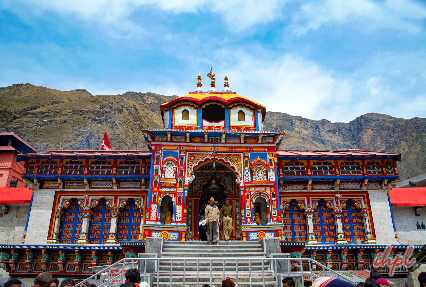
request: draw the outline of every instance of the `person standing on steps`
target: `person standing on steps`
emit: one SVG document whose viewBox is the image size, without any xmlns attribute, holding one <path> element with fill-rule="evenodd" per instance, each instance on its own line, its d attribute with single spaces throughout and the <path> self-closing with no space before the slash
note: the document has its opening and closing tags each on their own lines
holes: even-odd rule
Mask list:
<svg viewBox="0 0 426 287">
<path fill-rule="evenodd" d="M 209 227 L 208 231 L 209 235 L 208 237 L 209 241 L 208 244 L 218 244 L 217 240 L 218 236 L 218 225 L 217 223 L 219 219 L 220 215 L 220 213 L 218 207 L 214 204 L 215 202 L 213 197 L 211 197 L 210 200 L 210 204 L 206 206 L 205 211 L 205 215 L 206 223 Z"/>
<path fill-rule="evenodd" d="M 223 224 L 223 229 L 222 227 L 223 233 L 223 239 L 228 242 L 231 233 L 232 231 L 232 222 L 233 208 L 231 204 L 230 203 L 230 199 L 226 197 L 225 204 L 221 209 L 220 216 L 221 217 Z"/>
</svg>

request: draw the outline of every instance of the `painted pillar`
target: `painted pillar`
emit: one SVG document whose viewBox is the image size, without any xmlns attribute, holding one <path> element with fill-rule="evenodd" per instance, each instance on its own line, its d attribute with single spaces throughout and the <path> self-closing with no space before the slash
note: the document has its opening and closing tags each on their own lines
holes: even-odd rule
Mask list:
<svg viewBox="0 0 426 287">
<path fill-rule="evenodd" d="M 88 244 L 89 242 L 88 237 L 89 226 L 91 218 L 91 216 L 93 212 L 91 209 L 87 208 L 84 208 L 82 214 L 83 217 L 81 230 L 80 234 L 79 239 L 77 242 L 77 244 Z"/>
<path fill-rule="evenodd" d="M 106 242 L 106 244 L 116 244 L 118 243 L 117 238 L 117 232 L 118 222 L 120 211 L 118 207 L 112 207 L 110 210 L 111 217 L 110 228 L 108 238 Z"/>
<path fill-rule="evenodd" d="M 169 112 L 169 116 L 168 129 L 172 129 L 173 115 L 173 110 L 171 108 L 167 111 Z"/>
<path fill-rule="evenodd" d="M 63 209 L 60 209 L 56 211 L 55 218 L 54 228 L 53 232 L 53 236 L 49 243 L 59 243 L 59 236 L 61 221 L 62 213 L 63 215 L 64 211 Z"/>
<path fill-rule="evenodd" d="M 139 200 L 134 200 L 135 204 L 135 210 L 138 206 L 141 216 L 140 229 L 140 234 L 138 240 L 145 240 L 144 233 L 145 216 L 144 209 L 144 202 L 142 197 L 139 202 Z"/>
<path fill-rule="evenodd" d="M 198 121 L 197 126 L 198 124 L 198 130 L 202 130 L 202 109 L 200 105 L 198 108 Z"/>
<path fill-rule="evenodd" d="M 333 213 L 335 222 L 336 232 L 336 236 L 337 244 L 346 244 L 348 243 L 344 235 L 342 221 L 342 215 L 343 211 L 341 207 L 340 206 L 336 206 L 332 213 Z"/>
<path fill-rule="evenodd" d="M 371 228 L 370 226 L 368 212 L 365 208 L 361 210 L 361 212 L 363 219 L 364 229 L 365 243 L 368 244 L 376 244 L 376 242 L 373 238 L 372 240 Z"/>
<path fill-rule="evenodd" d="M 259 110 L 255 109 L 255 125 L 256 131 L 257 131 L 261 130 L 259 128 L 259 124 L 258 111 Z"/>
<path fill-rule="evenodd" d="M 317 242 L 314 231 L 313 219 L 314 211 L 312 208 L 306 208 L 304 212 L 305 218 L 306 216 L 307 223 L 308 239 L 308 243 L 311 244 L 317 244 Z"/>
<path fill-rule="evenodd" d="M 230 128 L 230 116 L 229 112 L 230 112 L 228 107 L 225 107 L 225 130 L 229 130 Z"/>
</svg>

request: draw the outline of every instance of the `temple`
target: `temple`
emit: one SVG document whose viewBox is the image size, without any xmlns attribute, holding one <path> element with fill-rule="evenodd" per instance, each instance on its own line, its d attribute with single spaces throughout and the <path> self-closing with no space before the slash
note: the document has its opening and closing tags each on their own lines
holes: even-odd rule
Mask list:
<svg viewBox="0 0 426 287">
<path fill-rule="evenodd" d="M 205 231 L 199 229 L 198 224 L 210 197 L 214 197 L 219 209 L 224 203 L 225 198 L 231 198 L 234 209 L 232 240 L 255 241 L 267 237 L 278 237 L 281 241 L 282 252 L 291 252 L 293 256 L 305 256 L 313 258 L 336 270 L 371 270 L 373 258 L 389 244 L 396 244 L 393 252 L 403 253 L 408 245 L 398 244 L 389 192 L 399 179 L 397 165 L 401 154 L 363 150 L 286 150 L 285 131 L 264 131 L 265 107 L 230 90 L 227 76 L 222 91 L 216 89 L 215 74 L 210 70 L 210 88 L 203 92 L 200 74 L 196 90 L 160 106 L 164 128 L 151 130 L 142 130 L 149 150 L 125 150 L 97 151 L 67 150 L 19 154 L 17 160 L 24 163 L 23 181 L 34 191 L 24 242 L 9 242 L 1 247 L 4 266 L 13 274 L 29 274 L 45 270 L 60 274 L 78 277 L 92 272 L 91 266 L 111 264 L 124 257 L 133 257 L 144 250 L 145 239 L 149 237 L 162 237 L 168 241 L 206 240 Z M 408 270 L 401 268 L 397 272 L 407 274 Z"/>
</svg>

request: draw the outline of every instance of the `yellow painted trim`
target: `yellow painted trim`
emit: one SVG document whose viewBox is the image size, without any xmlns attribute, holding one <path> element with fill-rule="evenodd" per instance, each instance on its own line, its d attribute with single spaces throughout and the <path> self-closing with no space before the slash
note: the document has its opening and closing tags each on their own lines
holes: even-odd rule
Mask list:
<svg viewBox="0 0 426 287">
<path fill-rule="evenodd" d="M 180 147 L 174 146 L 163 146 L 163 150 L 178 150 L 179 148 Z"/>
<path fill-rule="evenodd" d="M 265 151 L 268 149 L 264 148 L 252 148 L 252 151 Z"/>
<path fill-rule="evenodd" d="M 208 102 L 203 104 L 201 107 L 202 108 L 204 108 L 209 105 L 214 104 L 220 105 L 221 107 L 225 108 L 225 105 L 222 103 L 218 101 L 212 100 L 212 102 Z"/>
<path fill-rule="evenodd" d="M 231 148 L 218 148 L 218 151 L 231 151 Z"/>
<path fill-rule="evenodd" d="M 183 97 L 198 99 L 205 99 L 211 97 L 219 97 L 224 99 L 228 101 L 229 100 L 233 98 L 240 98 L 245 100 L 249 102 L 259 106 L 264 107 L 264 106 L 260 104 L 245 97 L 241 96 L 237 94 L 188 94 Z"/>
<path fill-rule="evenodd" d="M 212 149 L 213 148 L 203 147 L 199 147 L 198 150 L 203 151 L 211 151 Z"/>
<path fill-rule="evenodd" d="M 195 150 L 195 147 L 189 147 L 185 146 L 180 149 L 185 150 L 189 150 L 187 151 L 192 150 L 190 151 Z"/>
</svg>

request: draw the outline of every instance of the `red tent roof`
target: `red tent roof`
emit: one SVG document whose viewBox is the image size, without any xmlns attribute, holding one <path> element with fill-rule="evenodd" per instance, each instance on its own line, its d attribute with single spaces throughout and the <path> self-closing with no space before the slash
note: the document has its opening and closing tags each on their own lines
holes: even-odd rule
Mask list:
<svg viewBox="0 0 426 287">
<path fill-rule="evenodd" d="M 0 188 L 0 204 L 13 203 L 30 203 L 31 201 L 32 194 L 32 190 L 28 188 Z"/>
<path fill-rule="evenodd" d="M 389 194 L 392 206 L 426 206 L 426 187 L 415 187 L 413 188 L 394 188 L 389 191 Z"/>
</svg>

